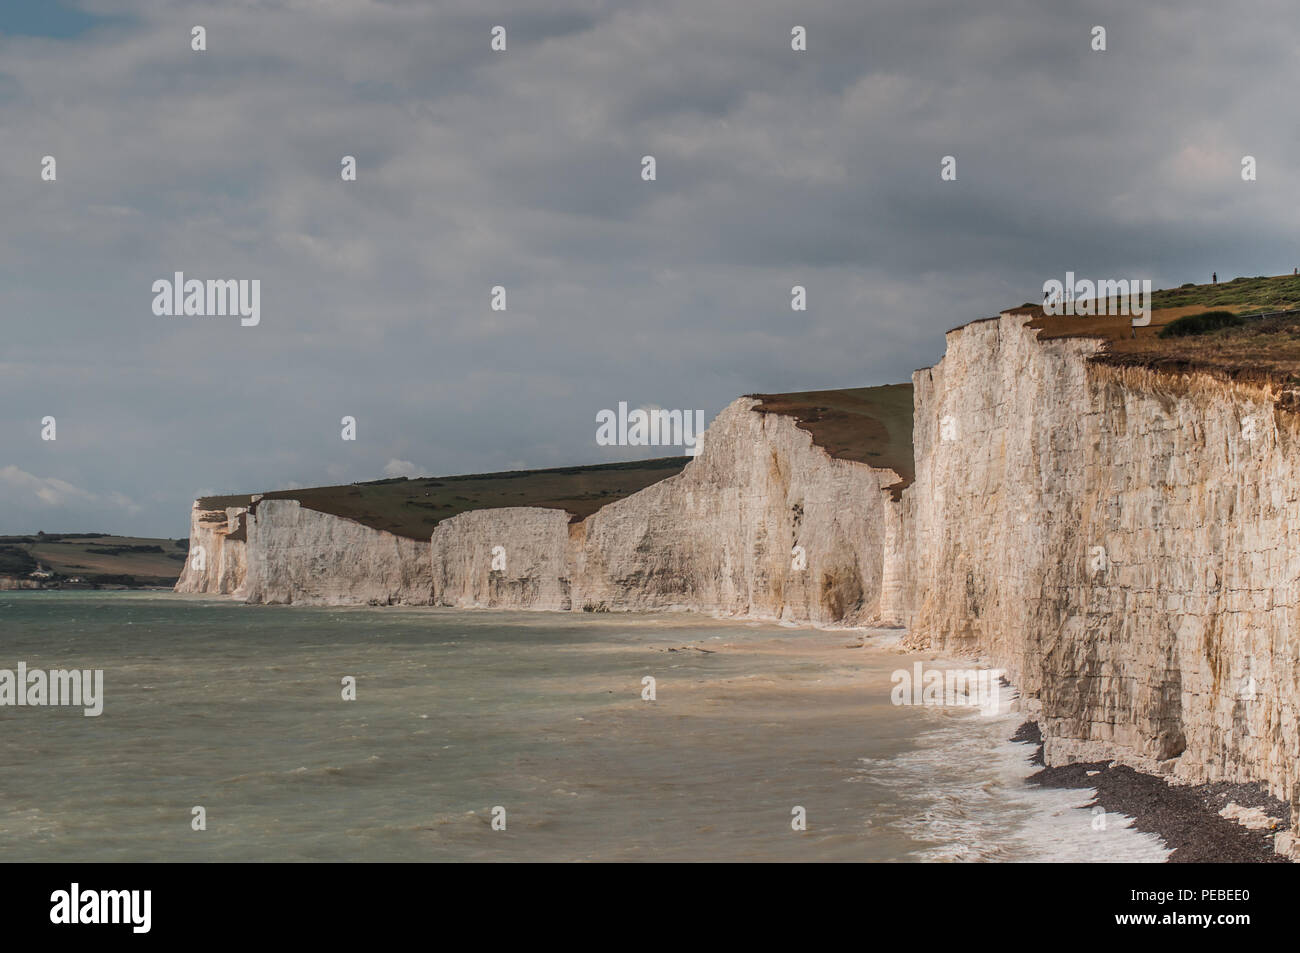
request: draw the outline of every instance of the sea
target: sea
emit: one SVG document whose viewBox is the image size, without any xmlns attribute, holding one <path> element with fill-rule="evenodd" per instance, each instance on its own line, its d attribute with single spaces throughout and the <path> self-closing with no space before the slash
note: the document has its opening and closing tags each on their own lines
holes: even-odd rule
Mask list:
<svg viewBox="0 0 1300 953">
<path fill-rule="evenodd" d="M 102 713 L 89 718 L 81 707 L 0 705 L 0 857 L 7 861 L 438 861 L 442 862 L 759 861 L 802 862 L 1163 861 L 1169 852 L 1157 837 L 1133 830 L 1129 818 L 1088 808 L 1089 790 L 1044 790 L 1029 784 L 1031 746 L 1008 741 L 1024 718 L 1012 709 L 990 714 L 966 705 L 893 704 L 894 672 L 957 664 L 899 648 L 900 630 L 821 630 L 680 614 L 634 615 L 462 611 L 428 608 L 323 608 L 258 606 L 166 592 L 0 591 L 0 670 L 103 670 Z"/>
</svg>

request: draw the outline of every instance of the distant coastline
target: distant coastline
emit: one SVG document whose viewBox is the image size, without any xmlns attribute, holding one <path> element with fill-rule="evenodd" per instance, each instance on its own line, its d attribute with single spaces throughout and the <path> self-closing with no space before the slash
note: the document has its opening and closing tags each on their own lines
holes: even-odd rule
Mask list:
<svg viewBox="0 0 1300 953">
<path fill-rule="evenodd" d="M 30 590 L 157 589 L 174 587 L 187 558 L 189 543 L 187 539 L 127 537 L 101 533 L 39 533 L 35 534 L 0 536 L 0 591 Z"/>
</svg>

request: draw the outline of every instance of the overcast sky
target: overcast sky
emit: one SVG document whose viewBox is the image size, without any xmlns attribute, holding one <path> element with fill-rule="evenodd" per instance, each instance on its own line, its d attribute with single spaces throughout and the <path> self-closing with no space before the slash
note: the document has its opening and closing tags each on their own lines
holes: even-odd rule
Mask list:
<svg viewBox="0 0 1300 953">
<path fill-rule="evenodd" d="M 79 531 L 185 536 L 194 496 L 383 478 L 614 461 L 653 452 L 596 446 L 595 413 L 619 404 L 718 411 L 741 393 L 891 384 L 940 359 L 945 329 L 1040 297 L 1047 278 L 1149 276 L 1156 286 L 1289 271 L 1300 262 L 1297 94 L 1300 15 L 1292 2 L 1086 3 L 817 0 L 540 0 L 176 2 L 158 0 L 0 5 L 0 533 Z M 155 316 L 151 284 L 179 270 L 189 277 L 261 279 L 261 324 L 242 328 L 238 318 Z M 807 286 L 808 311 L 791 312 L 790 288 Z M 489 310 L 491 286 L 506 286 L 508 311 Z M 341 181 L 340 158 L 357 156 L 358 181 Z M 1258 182 L 1241 181 L 1241 157 L 1257 157 Z M 791 51 L 792 26 L 807 27 L 807 52 Z M 956 156 L 957 181 L 940 181 L 941 158 Z M 340 440 L 342 416 L 358 419 L 357 441 Z M 193 25 L 207 28 L 207 51 L 189 49 Z M 641 180 L 641 156 L 656 156 L 657 181 Z M 506 27 L 507 51 L 492 53 L 490 30 Z M 57 181 L 41 181 L 44 155 L 56 157 Z M 1090 49 L 1096 24 L 1107 27 L 1107 51 Z M 41 440 L 43 417 L 57 418 L 57 440 Z"/>
</svg>

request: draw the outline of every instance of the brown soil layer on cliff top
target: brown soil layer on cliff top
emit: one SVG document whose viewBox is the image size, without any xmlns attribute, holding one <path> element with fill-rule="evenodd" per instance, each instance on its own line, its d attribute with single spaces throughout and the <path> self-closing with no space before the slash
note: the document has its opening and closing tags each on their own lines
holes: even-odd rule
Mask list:
<svg viewBox="0 0 1300 953">
<path fill-rule="evenodd" d="M 1041 307 L 1014 310 L 1032 318 L 1028 323 L 1029 327 L 1039 330 L 1038 340 L 1065 338 L 1096 338 L 1106 342 L 1108 350 L 1142 352 L 1159 351 L 1173 341 L 1157 337 L 1160 331 L 1175 319 L 1191 314 L 1199 314 L 1206 310 L 1203 306 L 1194 305 L 1185 307 L 1160 309 L 1153 308 L 1150 325 L 1133 329 L 1129 315 L 1084 316 L 1080 315 L 1045 315 Z M 1225 306 L 1215 310 L 1240 311 L 1236 306 Z"/>
<path fill-rule="evenodd" d="M 412 479 L 402 478 L 344 485 L 266 492 L 263 499 L 297 499 L 303 507 L 347 519 L 393 534 L 423 541 L 428 539 L 439 522 L 467 511 L 511 507 L 553 508 L 568 511 L 572 522 L 584 519 L 602 507 L 679 473 L 691 458 L 683 456 L 613 464 Z M 232 506 L 250 506 L 251 494 L 204 497 L 198 501 L 200 509 L 221 509 Z"/>
<path fill-rule="evenodd" d="M 1219 782 L 1192 786 L 1172 785 L 1162 778 L 1103 761 L 1042 768 L 1028 779 L 1030 783 L 1053 788 L 1094 789 L 1097 797 L 1087 806 L 1134 818 L 1133 829 L 1158 835 L 1171 850 L 1168 863 L 1284 863 L 1288 861 L 1273 850 L 1274 833 L 1289 827 L 1290 809 L 1286 803 L 1266 795 L 1263 785 Z M 1275 830 L 1253 830 L 1219 814 L 1229 803 L 1260 808 L 1279 823 Z M 1035 723 L 1026 723 L 1011 740 L 1032 743 L 1040 740 Z M 1033 763 L 1043 765 L 1040 742 Z"/>
<path fill-rule="evenodd" d="M 1272 278 L 1243 278 L 1224 283 L 1154 291 L 1150 325 L 1134 329 L 1128 315 L 1089 316 L 1045 315 L 1041 306 L 1026 306 L 1013 310 L 1029 319 L 1026 325 L 1039 330 L 1039 340 L 1072 337 L 1101 339 L 1104 348 L 1091 360 L 1104 365 L 1142 367 L 1166 373 L 1202 373 L 1228 379 L 1269 385 L 1287 391 L 1300 385 L 1300 316 L 1287 315 L 1250 321 L 1244 325 L 1185 337 L 1159 338 L 1161 329 L 1175 319 L 1212 310 L 1248 315 L 1300 308 L 1300 277 L 1286 275 Z M 1294 395 L 1284 399 L 1282 403 L 1295 404 Z"/>
<path fill-rule="evenodd" d="M 753 394 L 749 396 L 760 401 L 756 412 L 791 416 L 800 428 L 810 433 L 814 443 L 835 458 L 862 463 L 878 468 L 893 470 L 901 479 L 897 491 L 910 484 L 915 477 L 912 439 L 913 417 L 913 386 L 906 383 L 873 387 L 776 394 Z"/>
<path fill-rule="evenodd" d="M 1143 367 L 1162 372 L 1211 374 L 1222 378 L 1270 386 L 1280 392 L 1279 404 L 1294 408 L 1296 404 L 1296 389 L 1300 384 L 1300 315 L 1283 315 L 1249 322 L 1241 327 L 1229 327 L 1194 336 L 1159 340 L 1144 344 L 1143 339 L 1113 344 L 1093 360 L 1103 364 Z"/>
</svg>

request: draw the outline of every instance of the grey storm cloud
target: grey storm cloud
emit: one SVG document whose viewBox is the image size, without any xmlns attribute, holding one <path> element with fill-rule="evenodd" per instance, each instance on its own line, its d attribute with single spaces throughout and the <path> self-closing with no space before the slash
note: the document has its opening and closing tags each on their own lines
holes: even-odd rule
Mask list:
<svg viewBox="0 0 1300 953">
<path fill-rule="evenodd" d="M 1298 27 L 1286 3 L 977 3 L 733 0 L 646 2 L 393 2 L 290 0 L 220 4 L 86 0 L 79 27 L 47 31 L 0 12 L 0 532 L 94 531 L 181 536 L 195 494 L 627 458 L 595 444 L 595 412 L 622 402 L 716 412 L 739 393 L 894 383 L 941 357 L 943 330 L 1036 297 L 1046 277 L 1149 275 L 1156 285 L 1290 270 L 1300 258 L 1288 220 L 1300 194 L 1292 107 Z M 261 324 L 245 329 L 236 318 L 154 316 L 151 283 L 178 270 L 190 277 L 261 279 Z M 808 287 L 808 312 L 789 310 L 791 285 Z M 509 310 L 489 311 L 491 286 L 507 287 Z M 341 156 L 357 156 L 358 181 L 340 181 Z M 1259 181 L 1241 183 L 1240 160 L 1257 156 Z M 358 418 L 358 441 L 339 440 L 341 416 Z M 794 24 L 808 28 L 808 52 L 789 49 Z M 957 157 L 958 181 L 940 182 L 942 156 Z M 493 25 L 507 27 L 508 51 L 488 49 Z M 43 155 L 57 158 L 58 182 L 39 180 Z M 189 50 L 192 25 L 207 28 L 208 50 Z M 644 154 L 657 157 L 658 181 L 640 180 Z M 1107 52 L 1088 46 L 1095 23 L 1107 27 Z M 40 420 L 57 417 L 58 440 L 40 440 Z"/>
</svg>

